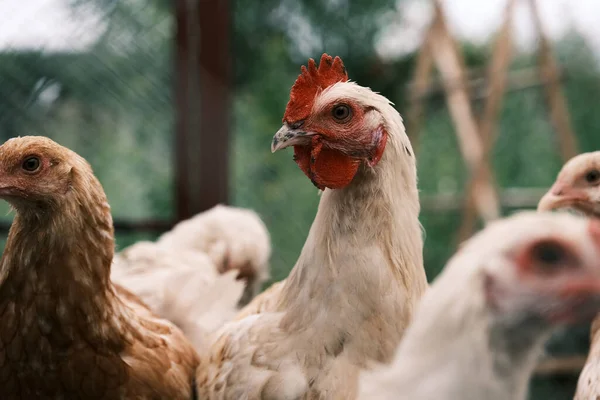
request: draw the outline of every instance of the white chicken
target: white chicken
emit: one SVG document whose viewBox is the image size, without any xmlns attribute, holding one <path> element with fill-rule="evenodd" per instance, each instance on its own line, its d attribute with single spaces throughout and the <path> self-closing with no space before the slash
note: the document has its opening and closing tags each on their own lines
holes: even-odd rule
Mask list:
<svg viewBox="0 0 600 400">
<path fill-rule="evenodd" d="M 526 212 L 492 223 L 484 230 L 465 243 L 426 293 L 400 346 L 393 364 L 362 373 L 360 399 L 371 400 L 397 399 L 402 400 L 525 400 L 528 382 L 547 338 L 557 326 L 590 320 L 600 309 L 600 222 L 566 214 L 562 215 Z"/>
<path fill-rule="evenodd" d="M 538 210 L 543 211 L 562 208 L 571 208 L 590 216 L 600 217 L 600 151 L 581 154 L 574 157 L 565 164 L 559 173 L 556 181 L 548 192 L 543 196 L 538 205 Z"/>
<path fill-rule="evenodd" d="M 245 282 L 246 288 L 242 297 L 239 302 L 240 306 L 245 305 L 260 292 L 261 286 L 269 277 L 269 261 L 271 253 L 270 237 L 266 226 L 257 213 L 252 210 L 222 205 L 216 206 L 189 219 L 180 222 L 171 230 L 163 234 L 156 242 L 163 247 L 177 251 L 199 251 L 208 255 L 220 271 L 237 270 L 237 277 Z"/>
<path fill-rule="evenodd" d="M 323 190 L 317 214 L 298 260 L 285 283 L 277 285 L 281 290 L 276 302 L 276 308 L 226 324 L 216 335 L 210 351 L 201 355 L 203 360 L 196 379 L 199 397 L 205 399 L 353 399 L 357 394 L 358 370 L 370 360 L 389 361 L 404 332 L 416 303 L 427 286 L 422 259 L 422 243 L 415 159 L 400 116 L 386 98 L 349 81 L 342 60 L 323 54 L 318 68 L 312 59 L 294 84 L 284 118 L 284 125 L 273 138 L 272 151 L 294 145 L 294 160 L 317 187 Z"/>
<path fill-rule="evenodd" d="M 111 279 L 139 296 L 155 313 L 177 324 L 199 350 L 208 344 L 208 335 L 233 318 L 239 307 L 249 301 L 268 277 L 268 262 L 271 250 L 268 231 L 259 216 L 252 210 L 220 205 L 179 223 L 170 231 L 164 234 L 155 242 L 144 241 L 136 243 L 115 255 Z"/>
<path fill-rule="evenodd" d="M 595 218 L 600 218 L 600 151 L 581 154 L 571 159 L 564 165 L 551 189 L 543 196 L 538 205 L 538 210 L 543 211 L 561 208 L 573 210 Z M 593 322 L 590 334 L 591 340 L 588 358 L 579 378 L 575 396 L 575 400 L 581 400 L 596 399 L 600 397 L 600 313 Z"/>
<path fill-rule="evenodd" d="M 237 305 L 244 289 L 244 283 L 236 278 L 237 272 L 233 270 L 220 274 L 211 259 L 201 252 L 183 250 L 176 252 L 152 242 L 141 241 L 123 250 L 115 256 L 110 280 L 123 286 L 141 298 L 154 312 L 179 326 L 199 350 L 208 344 L 208 335 L 233 318 L 237 310 Z"/>
</svg>

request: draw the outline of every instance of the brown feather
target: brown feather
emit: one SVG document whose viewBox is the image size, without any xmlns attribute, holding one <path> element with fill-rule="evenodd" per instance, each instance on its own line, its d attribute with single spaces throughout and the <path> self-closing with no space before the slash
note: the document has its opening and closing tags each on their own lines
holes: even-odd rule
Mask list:
<svg viewBox="0 0 600 400">
<path fill-rule="evenodd" d="M 192 397 L 193 372 L 199 361 L 194 349 L 175 326 L 154 316 L 138 297 L 110 283 L 109 277 L 114 248 L 114 238 L 111 214 L 104 192 L 87 162 L 78 155 L 46 138 L 38 137 L 24 137 L 10 140 L 0 147 L 0 194 L 16 208 L 16 214 L 0 265 L 0 316 L 3 322 L 0 328 L 0 382 L 3 399 L 64 398 L 108 399 L 125 398 L 154 399 L 188 399 Z M 41 159 L 41 168 L 34 174 L 21 172 L 21 160 L 32 153 Z"/>
</svg>

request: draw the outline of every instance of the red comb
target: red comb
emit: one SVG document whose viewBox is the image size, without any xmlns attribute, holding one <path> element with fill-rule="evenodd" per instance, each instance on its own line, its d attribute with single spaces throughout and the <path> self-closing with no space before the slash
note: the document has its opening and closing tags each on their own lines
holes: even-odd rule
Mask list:
<svg viewBox="0 0 600 400">
<path fill-rule="evenodd" d="M 301 69 L 302 73 L 298 77 L 291 90 L 290 95 L 290 99 L 288 103 L 284 114 L 283 121 L 291 123 L 305 119 L 309 116 L 312 109 L 315 98 L 320 91 L 336 83 L 348 81 L 348 75 L 341 59 L 336 56 L 335 59 L 325 53 L 322 55 L 318 68 L 312 57 L 308 62 L 308 69 L 303 65 Z"/>
</svg>

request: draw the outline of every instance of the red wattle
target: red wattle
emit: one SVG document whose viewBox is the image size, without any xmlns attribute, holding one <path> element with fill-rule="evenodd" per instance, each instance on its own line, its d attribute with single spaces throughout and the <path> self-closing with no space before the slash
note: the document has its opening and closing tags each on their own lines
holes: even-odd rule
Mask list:
<svg viewBox="0 0 600 400">
<path fill-rule="evenodd" d="M 305 174 L 319 189 L 324 190 L 324 188 L 339 189 L 344 187 L 351 183 L 358 170 L 360 164 L 360 160 L 349 157 L 338 151 L 322 147 L 321 141 L 313 141 L 314 143 L 310 146 L 294 146 L 294 158 L 296 162 Z"/>
</svg>

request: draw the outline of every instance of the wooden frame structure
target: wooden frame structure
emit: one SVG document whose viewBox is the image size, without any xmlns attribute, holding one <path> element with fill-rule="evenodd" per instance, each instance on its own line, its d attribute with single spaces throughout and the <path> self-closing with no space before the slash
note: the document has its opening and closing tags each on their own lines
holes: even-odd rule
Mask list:
<svg viewBox="0 0 600 400">
<path fill-rule="evenodd" d="M 421 47 L 410 92 L 410 107 L 407 114 L 408 132 L 416 152 L 424 111 L 424 100 L 433 92 L 444 91 L 461 153 L 470 175 L 464 195 L 443 195 L 422 198 L 421 203 L 424 209 L 443 211 L 462 210 L 462 223 L 457 235 L 457 245 L 473 234 L 478 217 L 486 223 L 500 217 L 502 208 L 534 208 L 547 189 L 531 188 L 508 188 L 500 191 L 494 181 L 494 174 L 490 163 L 491 153 L 498 135 L 496 128 L 504 96 L 507 92 L 535 86 L 542 86 L 546 96 L 551 121 L 558 136 L 561 158 L 566 161 L 577 154 L 577 145 L 561 85 L 561 71 L 553 56 L 549 40 L 544 32 L 535 0 L 520 0 L 528 3 L 531 10 L 539 44 L 537 69 L 530 68 L 509 72 L 512 56 L 512 15 L 517 0 L 507 0 L 503 22 L 498 33 L 485 79 L 478 78 L 478 71 L 468 71 L 458 45 L 451 35 L 446 23 L 440 0 L 433 0 L 434 15 Z M 544 359 L 535 371 L 539 375 L 579 373 L 585 362 L 586 356 L 575 355 L 570 357 Z M 477 116 L 471 105 L 475 97 L 483 102 L 482 112 Z M 432 76 L 434 66 L 438 71 L 441 78 L 436 81 Z"/>
<path fill-rule="evenodd" d="M 502 207 L 514 207 L 519 208 L 534 207 L 545 190 L 532 188 L 524 189 L 511 188 L 501 193 L 495 184 L 490 158 L 497 136 L 496 127 L 504 96 L 508 91 L 541 85 L 545 91 L 551 119 L 558 136 L 561 154 L 564 161 L 577 154 L 577 146 L 561 86 L 561 72 L 552 54 L 550 43 L 543 29 L 535 0 L 526 0 L 530 6 L 539 40 L 538 65 L 536 69 L 529 68 L 509 73 L 512 56 L 512 18 L 516 0 L 507 0 L 505 13 L 486 73 L 485 84 L 473 72 L 466 69 L 463 57 L 447 26 L 440 1 L 433 0 L 434 16 L 425 36 L 418 58 L 410 95 L 411 103 L 407 116 L 408 131 L 416 148 L 424 111 L 423 101 L 433 91 L 443 90 L 455 129 L 461 153 L 470 175 L 462 203 L 463 220 L 457 235 L 457 243 L 462 242 L 474 232 L 478 217 L 486 223 L 500 217 Z M 454 195 L 423 199 L 423 207 L 427 209 L 455 209 L 460 202 Z M 478 89 L 478 97 L 484 102 L 481 115 L 476 115 L 472 107 L 473 89 Z M 440 80 L 433 82 L 432 75 L 434 67 L 439 71 Z"/>
</svg>

